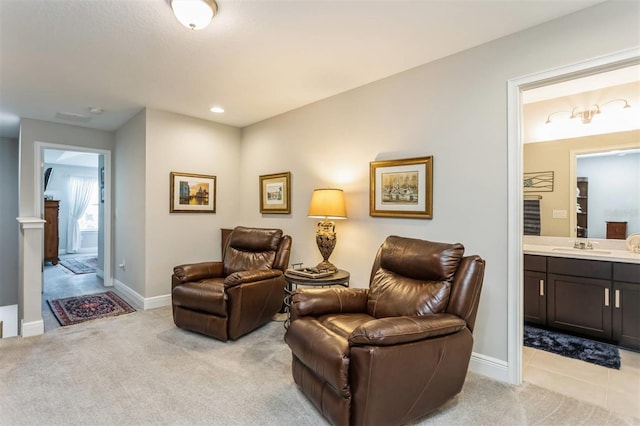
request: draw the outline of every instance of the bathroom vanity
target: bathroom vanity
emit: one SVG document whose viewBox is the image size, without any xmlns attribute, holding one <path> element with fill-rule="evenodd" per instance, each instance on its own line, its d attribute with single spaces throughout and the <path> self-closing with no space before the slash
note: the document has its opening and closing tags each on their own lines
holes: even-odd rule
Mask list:
<svg viewBox="0 0 640 426">
<path fill-rule="evenodd" d="M 524 320 L 529 323 L 581 336 L 594 338 L 612 343 L 629 349 L 640 350 L 640 254 L 618 249 L 618 245 L 608 249 L 599 245 L 597 250 L 575 249 L 556 245 L 532 244 L 525 240 L 524 249 Z"/>
</svg>

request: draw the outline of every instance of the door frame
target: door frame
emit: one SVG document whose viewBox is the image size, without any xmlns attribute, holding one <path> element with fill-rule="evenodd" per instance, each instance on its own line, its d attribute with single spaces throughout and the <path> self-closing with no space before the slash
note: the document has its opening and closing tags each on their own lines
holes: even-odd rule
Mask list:
<svg viewBox="0 0 640 426">
<path fill-rule="evenodd" d="M 523 299 L 523 258 L 522 235 L 523 229 L 522 210 L 523 190 L 522 186 L 523 166 L 523 111 L 521 95 L 522 91 L 624 67 L 640 63 L 640 48 L 633 48 L 572 64 L 508 80 L 507 85 L 508 92 L 507 107 L 508 134 L 507 145 L 508 171 L 508 209 L 507 272 L 508 294 L 507 331 L 507 348 L 508 382 L 518 385 L 522 383 Z"/>
<path fill-rule="evenodd" d="M 36 212 L 38 217 L 42 216 L 44 200 L 42 182 L 42 172 L 44 153 L 44 149 L 52 149 L 81 152 L 93 153 L 103 155 L 105 176 L 104 179 L 104 200 L 103 223 L 99 226 L 103 226 L 103 280 L 104 286 L 108 287 L 113 286 L 112 271 L 112 226 L 111 203 L 111 151 L 109 150 L 42 142 L 35 142 L 35 167 L 36 177 L 34 180 L 34 192 L 38 199 L 35 205 L 37 210 L 41 210 Z"/>
</svg>

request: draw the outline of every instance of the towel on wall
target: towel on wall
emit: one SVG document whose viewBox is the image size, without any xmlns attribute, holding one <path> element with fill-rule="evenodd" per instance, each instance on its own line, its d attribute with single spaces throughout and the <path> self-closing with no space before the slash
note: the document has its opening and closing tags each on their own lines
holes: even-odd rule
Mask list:
<svg viewBox="0 0 640 426">
<path fill-rule="evenodd" d="M 541 226 L 540 221 L 540 199 L 532 199 L 530 200 L 524 200 L 523 217 L 524 235 L 540 235 Z"/>
</svg>

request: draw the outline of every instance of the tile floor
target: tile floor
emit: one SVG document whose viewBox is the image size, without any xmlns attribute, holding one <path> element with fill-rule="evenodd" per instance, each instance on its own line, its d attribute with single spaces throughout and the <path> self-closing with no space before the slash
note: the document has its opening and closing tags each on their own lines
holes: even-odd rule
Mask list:
<svg viewBox="0 0 640 426">
<path fill-rule="evenodd" d="M 103 280 L 94 273 L 76 275 L 59 264 L 55 266 L 47 262 L 44 267 L 43 282 L 42 304 L 41 308 L 44 324 L 45 333 L 60 326 L 49 306 L 47 300 L 83 295 L 113 290 L 113 287 L 104 287 Z M 75 257 L 76 255 L 70 256 Z"/>
<path fill-rule="evenodd" d="M 621 369 L 616 370 L 565 357 L 527 347 L 523 347 L 523 380 L 547 389 L 601 406 L 620 414 L 635 417 L 640 422 L 640 353 L 621 350 Z M 60 326 L 45 300 L 94 293 L 114 289 L 103 286 L 103 281 L 94 274 L 84 274 L 76 275 L 59 265 L 55 266 L 47 264 L 44 269 L 44 277 L 42 311 L 45 328 L 45 333 Z"/>
<path fill-rule="evenodd" d="M 600 366 L 527 347 L 523 347 L 523 380 L 550 390 L 604 407 L 621 415 L 634 417 L 640 425 L 640 353 L 620 349 L 621 359 L 621 369 L 617 370 Z"/>
</svg>

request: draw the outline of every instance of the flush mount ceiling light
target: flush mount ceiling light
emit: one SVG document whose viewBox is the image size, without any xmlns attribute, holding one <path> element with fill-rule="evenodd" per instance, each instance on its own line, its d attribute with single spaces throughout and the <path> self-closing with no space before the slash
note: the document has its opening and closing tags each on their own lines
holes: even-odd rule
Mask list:
<svg viewBox="0 0 640 426">
<path fill-rule="evenodd" d="M 218 9 L 217 3 L 213 0 L 168 0 L 174 13 L 179 22 L 183 24 L 184 26 L 193 30 L 199 30 L 205 28 L 211 21 Z"/>
<path fill-rule="evenodd" d="M 215 107 L 210 108 L 210 111 L 214 113 L 218 113 L 219 114 L 224 113 L 224 108 L 217 106 L 213 106 Z"/>
<path fill-rule="evenodd" d="M 545 123 L 546 124 L 551 123 L 551 117 L 556 114 L 563 113 L 568 113 L 570 114 L 569 118 L 572 119 L 579 117 L 583 124 L 590 124 L 593 118 L 596 114 L 601 114 L 601 107 L 614 102 L 624 102 L 623 109 L 630 108 L 631 106 L 626 99 L 615 99 L 606 102 L 600 105 L 598 104 L 594 104 L 588 108 L 584 109 L 579 107 L 575 107 L 570 111 L 557 111 L 549 114 Z"/>
</svg>

